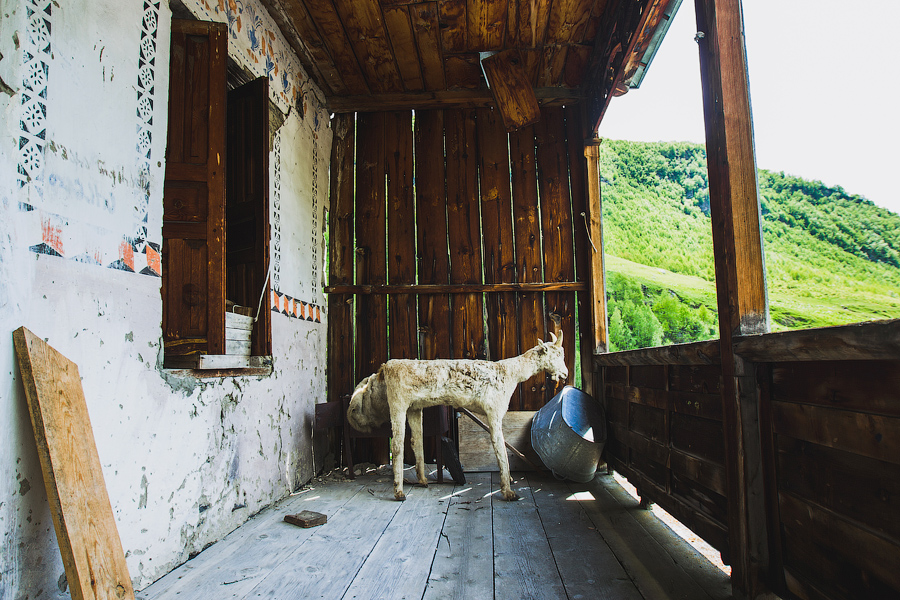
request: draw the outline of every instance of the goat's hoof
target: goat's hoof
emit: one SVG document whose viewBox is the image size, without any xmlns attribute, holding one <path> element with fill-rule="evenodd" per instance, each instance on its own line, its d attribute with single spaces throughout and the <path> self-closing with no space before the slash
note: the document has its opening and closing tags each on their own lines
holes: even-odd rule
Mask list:
<svg viewBox="0 0 900 600">
<path fill-rule="evenodd" d="M 520 499 L 520 498 L 516 492 L 510 490 L 507 492 L 502 492 L 502 496 L 505 501 L 516 501 Z"/>
<path fill-rule="evenodd" d="M 429 485 L 427 481 L 418 481 L 416 485 L 419 487 L 428 488 L 428 484 Z"/>
<path fill-rule="evenodd" d="M 394 492 L 395 499 L 399 501 L 403 501 L 407 498 L 406 497 L 403 491 L 397 491 Z"/>
</svg>

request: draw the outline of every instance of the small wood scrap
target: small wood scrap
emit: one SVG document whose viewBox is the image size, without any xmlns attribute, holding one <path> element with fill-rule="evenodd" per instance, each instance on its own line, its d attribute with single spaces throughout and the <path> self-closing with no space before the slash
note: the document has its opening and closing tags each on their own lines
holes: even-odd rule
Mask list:
<svg viewBox="0 0 900 600">
<path fill-rule="evenodd" d="M 325 524 L 327 521 L 327 516 L 317 512 L 306 510 L 304 510 L 298 513 L 285 515 L 284 521 L 290 524 L 298 526 L 302 528 L 309 528 Z"/>
</svg>

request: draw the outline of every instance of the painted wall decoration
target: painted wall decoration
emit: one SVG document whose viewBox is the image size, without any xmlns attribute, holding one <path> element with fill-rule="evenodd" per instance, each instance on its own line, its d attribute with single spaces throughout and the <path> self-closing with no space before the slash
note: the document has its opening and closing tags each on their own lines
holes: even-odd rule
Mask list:
<svg viewBox="0 0 900 600">
<path fill-rule="evenodd" d="M 19 145 L 18 184 L 21 188 L 30 180 L 36 180 L 43 171 L 44 159 L 44 149 L 46 141 L 47 91 L 51 50 L 51 30 L 52 2 L 48 0 L 28 0 L 25 4 L 27 19 L 27 34 L 24 47 L 24 72 L 22 91 Z"/>
</svg>

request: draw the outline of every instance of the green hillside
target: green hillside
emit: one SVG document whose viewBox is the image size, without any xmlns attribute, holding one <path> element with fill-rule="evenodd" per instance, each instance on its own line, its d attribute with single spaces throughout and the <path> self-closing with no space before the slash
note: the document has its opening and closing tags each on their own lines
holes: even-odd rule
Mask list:
<svg viewBox="0 0 900 600">
<path fill-rule="evenodd" d="M 610 335 L 612 349 L 618 350 L 714 338 L 718 336 L 706 157 L 704 146 L 690 143 L 645 143 L 608 140 L 600 147 L 604 229 L 607 258 Z M 759 170 L 761 209 L 764 221 L 765 259 L 773 330 L 808 328 L 900 317 L 900 217 L 838 187 L 832 187 L 777 172 Z"/>
</svg>

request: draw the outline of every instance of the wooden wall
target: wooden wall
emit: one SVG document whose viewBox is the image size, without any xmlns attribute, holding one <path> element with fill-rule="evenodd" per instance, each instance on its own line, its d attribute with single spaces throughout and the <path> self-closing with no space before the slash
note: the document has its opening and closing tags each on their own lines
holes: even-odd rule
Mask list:
<svg viewBox="0 0 900 600">
<path fill-rule="evenodd" d="M 543 108 L 540 123 L 507 135 L 497 111 L 487 108 L 346 114 L 335 116 L 330 216 L 329 345 L 329 399 L 351 393 L 355 383 L 390 358 L 487 358 L 495 360 L 514 356 L 549 338 L 548 332 L 563 331 L 570 381 L 574 383 L 576 312 L 587 305 L 587 273 L 580 267 L 576 277 L 576 254 L 588 256 L 584 231 L 576 231 L 583 217 L 573 218 L 573 208 L 584 211 L 585 178 L 581 115 L 577 108 Z M 556 390 L 542 375 L 522 385 L 511 400 L 511 410 L 538 410 Z"/>
<path fill-rule="evenodd" d="M 722 384 L 718 342 L 704 342 L 673 347 L 599 355 L 609 429 L 605 453 L 608 464 L 628 478 L 637 489 L 643 500 L 656 503 L 704 538 L 727 557 L 728 551 L 727 503 L 721 392 Z"/>
</svg>

